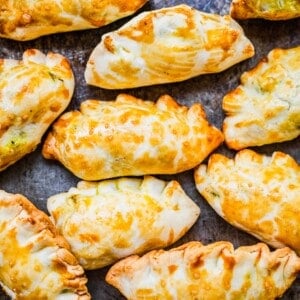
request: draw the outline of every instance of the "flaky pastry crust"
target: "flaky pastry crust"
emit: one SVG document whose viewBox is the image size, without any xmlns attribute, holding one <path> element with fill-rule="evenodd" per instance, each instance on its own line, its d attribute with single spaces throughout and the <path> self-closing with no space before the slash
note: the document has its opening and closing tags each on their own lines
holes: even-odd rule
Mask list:
<svg viewBox="0 0 300 300">
<path fill-rule="evenodd" d="M 237 150 L 253 146 L 282 142 L 294 139 L 300 135 L 300 90 L 298 85 L 300 76 L 300 47 L 286 49 L 274 49 L 254 68 L 241 76 L 241 83 L 237 88 L 226 95 L 223 100 L 223 106 L 226 116 L 224 120 L 223 128 L 226 144 L 231 148 Z"/>
<path fill-rule="evenodd" d="M 77 188 L 72 188 L 66 193 L 55 195 L 48 199 L 48 210 L 57 228 L 69 243 L 74 254 L 85 269 L 93 269 L 100 268 L 113 263 L 120 259 L 133 254 L 141 254 L 153 249 L 165 247 L 175 242 L 185 234 L 197 220 L 200 212 L 199 208 L 185 193 L 177 181 L 166 182 L 147 175 L 144 179 L 127 178 L 115 179 L 92 183 L 86 182 L 80 182 Z"/>
<path fill-rule="evenodd" d="M 49 53 L 46 55 L 35 49 L 30 49 L 24 52 L 22 60 L 4 59 L 0 61 L 0 165 L 0 172 L 12 164 L 34 150 L 40 142 L 43 135 L 54 120 L 60 115 L 70 102 L 74 88 L 74 77 L 69 63 L 66 58 L 59 54 L 53 53 Z"/>
<path fill-rule="evenodd" d="M 44 157 L 58 160 L 75 175 L 86 180 L 97 180 L 123 176 L 155 174 L 173 174 L 193 168 L 205 159 L 207 155 L 220 145 L 223 140 L 223 135 L 218 129 L 210 125 L 206 119 L 204 111 L 200 104 L 195 104 L 190 108 L 178 105 L 173 98 L 167 95 L 160 97 L 156 103 L 141 100 L 125 94 L 120 94 L 115 101 L 106 101 L 88 100 L 82 103 L 79 111 L 67 112 L 54 125 L 44 144 L 43 151 Z"/>
<path fill-rule="evenodd" d="M 230 8 L 230 14 L 233 18 L 240 19 L 261 18 L 269 20 L 286 20 L 299 17 L 300 15 L 300 2 L 297 0 L 232 0 Z"/>
<path fill-rule="evenodd" d="M 244 34 L 243 29 L 229 16 L 222 16 L 198 11 L 186 5 L 181 5 L 170 7 L 142 13 L 116 31 L 103 35 L 102 40 L 92 53 L 87 64 L 85 75 L 86 83 L 108 89 L 121 89 L 182 81 L 203 74 L 220 72 L 254 55 L 254 47 Z"/>
<path fill-rule="evenodd" d="M 10 194 L 0 190 L 0 237 L 1 241 L 0 248 L 0 284 L 7 293 L 14 299 L 60 299 L 89 300 L 90 296 L 87 290 L 86 284 L 87 280 L 84 274 L 84 270 L 78 263 L 75 257 L 71 254 L 69 245 L 64 238 L 60 236 L 52 223 L 46 214 L 39 210 L 27 199 L 23 196 L 18 194 Z"/>
<path fill-rule="evenodd" d="M 142 257 L 134 256 L 122 260 L 113 266 L 107 274 L 106 281 L 118 289 L 129 300 L 153 299 L 160 300 L 170 299 L 201 300 L 230 299 L 261 300 L 270 300 L 281 296 L 291 285 L 300 269 L 300 258 L 288 247 L 271 252 L 265 244 L 261 243 L 251 246 L 245 246 L 234 249 L 232 243 L 222 241 L 205 246 L 198 242 L 190 242 L 168 251 L 160 250 L 150 252 Z"/>
<path fill-rule="evenodd" d="M 202 164 L 195 172 L 195 181 L 198 190 L 201 194 L 218 214 L 231 224 L 253 235 L 259 239 L 277 248 L 288 246 L 300 254 L 300 167 L 294 159 L 290 156 L 281 152 L 274 152 L 272 156 L 263 155 L 247 149 L 238 152 L 234 159 L 230 159 L 220 154 L 211 155 L 207 166 Z"/>
<path fill-rule="evenodd" d="M 96 28 L 110 23 L 116 20 L 132 14 L 145 4 L 147 0 L 54 0 L 41 0 L 37 1 L 29 0 L 16 1 L 8 0 L 1 0 L 0 15 L 0 37 L 23 41 L 34 39 L 38 37 L 50 34 L 78 30 Z"/>
</svg>

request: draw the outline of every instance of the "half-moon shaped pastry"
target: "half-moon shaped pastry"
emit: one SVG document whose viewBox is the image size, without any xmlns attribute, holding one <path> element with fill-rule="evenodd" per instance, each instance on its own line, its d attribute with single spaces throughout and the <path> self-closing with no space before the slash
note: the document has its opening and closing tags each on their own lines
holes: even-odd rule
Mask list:
<svg viewBox="0 0 300 300">
<path fill-rule="evenodd" d="M 230 7 L 230 14 L 233 18 L 240 19 L 259 18 L 263 18 L 269 20 L 285 20 L 300 17 L 300 0 L 246 0 L 233 0 Z"/>
<path fill-rule="evenodd" d="M 23 60 L 20 61 L 9 59 L 0 60 L 0 172 L 27 154 L 33 151 L 40 142 L 43 135 L 50 125 L 62 112 L 66 108 L 70 101 L 74 90 L 74 80 L 72 71 L 66 58 L 58 54 L 50 53 L 46 55 L 34 49 L 24 51 Z"/>
<path fill-rule="evenodd" d="M 115 264 L 109 271 L 106 277 L 106 281 L 118 289 L 129 300 L 152 299 L 160 300 L 171 299 L 193 300 L 197 299 L 214 300 L 218 299 L 271 300 L 281 296 L 291 285 L 300 269 L 300 258 L 288 247 L 271 252 L 265 244 L 261 243 L 251 246 L 245 246 L 234 249 L 232 243 L 222 241 L 205 246 L 198 242 L 190 242 L 168 251 L 160 250 L 152 251 L 142 257 L 131 256 Z"/>
<path fill-rule="evenodd" d="M 0 285 L 12 299 L 18 299 L 31 300 L 35 299 L 80 300 L 89 300 L 90 296 L 87 290 L 86 284 L 87 280 L 83 269 L 69 250 L 69 246 L 63 237 L 59 235 L 54 226 L 46 214 L 39 210 L 27 199 L 23 196 L 18 194 L 14 195 L 0 190 Z"/>
<path fill-rule="evenodd" d="M 85 76 L 87 83 L 93 85 L 108 89 L 121 89 L 182 81 L 203 74 L 220 72 L 254 55 L 254 48 L 250 41 L 246 38 L 242 29 L 230 16 L 222 16 L 198 11 L 186 5 L 176 6 L 142 13 L 116 31 L 103 35 L 102 40 L 92 53 L 87 64 Z"/>
<path fill-rule="evenodd" d="M 85 269 L 93 269 L 100 268 L 113 263 L 120 259 L 133 254 L 140 254 L 153 249 L 165 247 L 175 242 L 185 234 L 196 221 L 200 213 L 200 209 L 184 192 L 177 181 L 167 182 L 148 176 L 143 179 L 126 178 L 102 181 L 97 183 L 80 182 L 77 188 L 71 188 L 69 192 L 53 196 L 48 199 L 48 209 L 57 228 L 69 243 L 74 254 Z"/>
<path fill-rule="evenodd" d="M 145 4 L 148 0 L 77 0 L 44 0 L 34 1 L 28 0 L 16 1 L 2 0 L 0 12 L 0 37 L 22 41 L 29 40 L 42 36 L 55 33 L 86 29 L 96 28 L 110 23 L 116 20 L 132 14 Z"/>
<path fill-rule="evenodd" d="M 281 152 L 274 152 L 272 157 L 255 153 L 254 151 L 248 150 L 242 150 L 236 155 L 235 159 L 231 159 L 219 154 L 212 155 L 209 160 L 208 165 L 201 165 L 195 172 L 195 181 L 198 190 L 201 194 L 218 214 L 231 224 L 253 235 L 259 239 L 277 248 L 288 246 L 300 254 L 300 167 L 294 159 L 290 156 Z"/>
<path fill-rule="evenodd" d="M 224 121 L 223 129 L 225 136 L 225 140 L 228 146 L 236 150 L 249 147 L 292 140 L 300 135 L 300 91 L 299 87 L 300 71 L 300 47 L 296 47 L 289 49 L 275 49 L 269 53 L 268 57 L 260 62 L 255 68 L 243 74 L 241 78 L 241 85 L 231 92 L 226 95 L 223 100 L 223 108 L 227 116 Z"/>
<path fill-rule="evenodd" d="M 206 119 L 204 111 L 200 104 L 195 104 L 190 108 L 178 105 L 173 98 L 167 95 L 160 97 L 157 103 L 141 100 L 129 95 L 122 94 L 117 97 L 116 101 L 106 101 L 88 100 L 82 103 L 80 110 L 66 113 L 55 123 L 45 142 L 43 149 L 43 157 L 58 160 L 75 175 L 86 180 L 97 180 L 123 176 L 155 174 L 173 174 L 193 168 L 203 161 L 209 153 L 219 146 L 223 139 L 222 133 L 216 128 L 210 125 Z"/>
</svg>

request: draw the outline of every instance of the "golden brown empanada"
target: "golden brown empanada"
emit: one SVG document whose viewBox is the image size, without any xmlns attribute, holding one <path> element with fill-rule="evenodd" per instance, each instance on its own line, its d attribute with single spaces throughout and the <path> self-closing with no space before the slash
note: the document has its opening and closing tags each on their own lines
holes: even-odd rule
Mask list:
<svg viewBox="0 0 300 300">
<path fill-rule="evenodd" d="M 230 16 L 222 16 L 198 11 L 186 5 L 176 6 L 142 13 L 130 21 L 118 30 L 104 35 L 100 44 L 95 48 L 88 61 L 85 73 L 85 77 L 88 84 L 110 89 L 121 89 L 182 81 L 203 74 L 220 72 L 241 61 L 254 55 L 254 48 L 250 41 L 246 38 L 242 29 Z"/>
<path fill-rule="evenodd" d="M 234 18 L 240 19 L 259 18 L 263 18 L 269 20 L 285 20 L 300 17 L 300 1 L 298 0 L 244 0 L 233 0 L 230 7 L 230 15 Z"/>
<path fill-rule="evenodd" d="M 223 108 L 227 116 L 224 121 L 223 129 L 226 143 L 229 147 L 237 150 L 251 146 L 260 146 L 266 144 L 281 142 L 291 140 L 300 135 L 300 91 L 299 87 L 300 71 L 300 47 L 288 49 L 276 49 L 270 52 L 267 58 L 262 61 L 253 69 L 243 74 L 241 78 L 241 85 L 224 97 L 223 102 Z"/>
<path fill-rule="evenodd" d="M 54 226 L 46 214 L 39 210 L 28 200 L 23 196 L 18 194 L 14 195 L 0 190 L 0 284 L 7 293 L 13 299 L 31 300 L 35 299 L 80 300 L 86 300 L 90 299 L 86 286 L 87 281 L 83 269 L 69 250 L 69 246 L 63 237 L 58 234 Z"/>
<path fill-rule="evenodd" d="M 168 251 L 152 251 L 142 257 L 132 256 L 120 261 L 111 268 L 106 277 L 107 282 L 117 288 L 127 299 L 132 300 L 152 299 L 159 300 L 175 299 L 194 300 L 238 299 L 249 300 L 270 300 L 281 296 L 291 285 L 300 269 L 300 259 L 289 247 L 270 252 L 268 247 L 262 243 L 251 246 L 238 247 L 235 251 L 231 243 L 222 241 L 205 246 L 198 242 L 190 242 Z"/>
<path fill-rule="evenodd" d="M 274 152 L 272 157 L 256 153 L 250 150 L 242 150 L 236 155 L 235 159 L 231 159 L 219 154 L 212 155 L 209 160 L 208 165 L 201 165 L 195 172 L 195 178 L 197 189 L 201 194 L 218 214 L 231 224 L 253 235 L 259 239 L 275 247 L 281 247 L 288 246 L 300 254 L 300 167 L 292 157 L 286 154 L 279 152 Z"/>
<path fill-rule="evenodd" d="M 100 27 L 119 19 L 132 14 L 145 4 L 148 0 L 96 0 L 81 0 L 77 1 L 73 0 L 41 0 L 37 1 L 27 0 L 17 1 L 1 0 L 0 15 L 0 37 L 23 41 L 34 39 L 41 36 L 55 33 L 94 28 Z"/>
<path fill-rule="evenodd" d="M 69 192 L 53 196 L 48 199 L 48 209 L 57 228 L 69 243 L 74 254 L 85 269 L 94 269 L 103 267 L 129 255 L 142 253 L 157 248 L 165 247 L 175 242 L 185 234 L 196 221 L 200 213 L 200 209 L 184 192 L 177 181 L 167 182 L 148 176 L 143 179 L 126 178 L 102 181 L 97 183 L 80 182 L 77 188 L 71 188 Z"/>
<path fill-rule="evenodd" d="M 74 90 L 74 80 L 72 71 L 66 58 L 58 54 L 50 53 L 46 55 L 35 49 L 31 49 L 24 52 L 23 56 L 23 60 L 19 61 L 11 59 L 0 60 L 0 172 L 27 154 L 33 151 L 40 142 L 43 135 L 50 125 L 61 113 L 66 108 L 70 101 Z"/>
<path fill-rule="evenodd" d="M 198 164 L 223 141 L 222 133 L 207 122 L 204 111 L 200 104 L 195 104 L 189 109 L 176 103 L 174 99 L 167 95 L 160 97 L 157 103 L 141 100 L 129 95 L 122 94 L 117 97 L 116 101 L 103 101 L 89 100 L 82 103 L 80 111 L 75 111 L 64 114 L 54 125 L 44 144 L 43 153 L 45 158 L 57 159 L 67 168 L 77 176 L 86 180 L 98 180 L 121 176 L 155 174 L 173 174 L 193 168 Z"/>
</svg>

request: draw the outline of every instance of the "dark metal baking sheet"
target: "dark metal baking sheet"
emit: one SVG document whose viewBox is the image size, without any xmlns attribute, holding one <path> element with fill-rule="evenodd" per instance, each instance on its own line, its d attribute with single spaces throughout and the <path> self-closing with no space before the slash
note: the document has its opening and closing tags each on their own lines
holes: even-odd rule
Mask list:
<svg viewBox="0 0 300 300">
<path fill-rule="evenodd" d="M 236 65 L 220 74 L 202 76 L 179 83 L 155 86 L 122 91 L 144 99 L 155 100 L 162 94 L 170 94 L 181 103 L 189 106 L 195 102 L 201 102 L 204 106 L 209 120 L 216 126 L 220 128 L 224 117 L 221 107 L 221 102 L 224 94 L 237 86 L 241 73 L 252 67 L 272 49 L 276 47 L 285 48 L 300 45 L 300 19 L 273 22 L 262 20 L 251 20 L 239 22 L 243 27 L 246 34 L 254 44 L 256 49 L 256 54 L 253 58 Z M 118 28 L 131 18 L 127 17 L 103 28 L 92 30 L 52 35 L 28 42 L 18 42 L 0 39 L 0 58 L 16 58 L 20 59 L 24 50 L 30 48 L 36 48 L 45 52 L 52 51 L 64 54 L 71 62 L 76 78 L 76 88 L 74 96 L 68 110 L 76 109 L 82 101 L 91 98 L 105 100 L 113 100 L 120 91 L 110 91 L 85 85 L 83 74 L 86 62 L 92 50 L 100 40 L 102 34 Z M 0 188 L 13 193 L 21 193 L 27 196 L 39 208 L 46 211 L 46 201 L 49 196 L 57 193 L 66 191 L 77 183 L 78 179 L 56 162 L 44 160 L 41 154 L 41 146 L 33 152 L 0 174 Z M 221 219 L 200 196 L 195 189 L 192 170 L 173 176 L 159 176 L 165 179 L 175 178 L 182 184 L 185 190 L 196 203 L 201 207 L 202 213 L 197 223 L 176 245 L 192 240 L 199 240 L 206 243 L 222 240 L 231 241 L 235 246 L 255 244 L 258 240 L 234 228 Z M 185 3 L 203 11 L 224 14 L 228 14 L 230 1 L 226 0 L 164 1 L 152 0 L 140 10 L 143 11 Z M 113 300 L 124 298 L 114 289 L 103 281 L 108 268 L 87 272 L 89 289 L 93 299 Z M 280 150 L 290 154 L 300 163 L 300 138 L 290 142 L 255 148 L 259 152 L 269 154 L 276 150 Z M 282 299 L 300 299 L 300 281 L 298 278 Z M 232 156 L 234 153 L 222 146 L 216 151 Z M 0 299 L 6 299 L 5 295 L 0 293 Z"/>
</svg>

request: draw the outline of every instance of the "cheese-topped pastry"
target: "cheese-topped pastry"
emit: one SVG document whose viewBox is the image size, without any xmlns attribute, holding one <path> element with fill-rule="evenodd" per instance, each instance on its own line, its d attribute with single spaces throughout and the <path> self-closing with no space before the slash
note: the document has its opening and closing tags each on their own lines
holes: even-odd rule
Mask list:
<svg viewBox="0 0 300 300">
<path fill-rule="evenodd" d="M 225 136 L 225 141 L 229 147 L 237 150 L 251 146 L 260 146 L 266 144 L 281 142 L 291 140 L 300 135 L 300 91 L 299 87 L 300 71 L 300 47 L 288 49 L 275 49 L 269 53 L 268 57 L 260 62 L 255 68 L 243 74 L 241 78 L 241 85 L 231 92 L 226 95 L 223 100 L 223 108 L 227 116 L 224 121 L 223 129 Z"/>
<path fill-rule="evenodd" d="M 147 0 L 80 0 L 41 0 L 37 1 L 27 0 L 17 1 L 1 0 L 0 19 L 0 37 L 23 41 L 34 39 L 41 36 L 55 33 L 94 28 L 100 27 L 119 19 L 132 14 L 145 4 Z"/>
<path fill-rule="evenodd" d="M 233 0 L 230 7 L 230 15 L 234 18 L 240 19 L 259 18 L 263 18 L 269 20 L 285 20 L 300 17 L 300 1 L 298 0 L 244 0 Z"/>
<path fill-rule="evenodd" d="M 220 72 L 241 61 L 254 55 L 254 48 L 250 41 L 246 38 L 242 29 L 230 16 L 222 16 L 198 11 L 186 5 L 176 6 L 142 13 L 116 31 L 103 35 L 102 40 L 92 53 L 87 64 L 85 75 L 86 83 L 108 89 L 121 89 L 182 81 L 203 74 Z"/>
<path fill-rule="evenodd" d="M 236 155 L 235 159 L 231 159 L 219 154 L 212 155 L 209 160 L 208 165 L 201 165 L 195 172 L 195 178 L 197 189 L 201 194 L 218 214 L 231 224 L 251 234 L 265 242 L 277 248 L 287 246 L 293 249 L 300 255 L 300 167 L 292 157 L 286 154 L 279 152 L 274 152 L 272 156 L 261 155 L 249 150 L 242 150 Z"/>
<path fill-rule="evenodd" d="M 50 125 L 68 105 L 71 99 L 74 88 L 74 80 L 72 71 L 68 62 L 64 57 L 58 54 L 50 53 L 46 56 L 37 50 L 32 49 L 24 52 L 23 59 L 20 61 L 9 59 L 0 60 L 0 171 L 4 169 L 35 149 L 40 142 L 43 135 Z"/>
<path fill-rule="evenodd" d="M 94 269 L 103 267 L 129 255 L 141 253 L 157 248 L 165 247 L 175 242 L 185 234 L 196 221 L 200 212 L 199 208 L 184 192 L 177 181 L 167 182 L 148 176 L 143 179 L 126 178 L 102 181 L 97 183 L 80 182 L 77 188 L 71 188 L 69 192 L 53 196 L 48 199 L 48 209 L 57 228 L 69 243 L 74 254 L 85 269 Z"/>
<path fill-rule="evenodd" d="M 107 282 L 117 288 L 128 299 L 133 300 L 150 299 L 163 300 L 167 299 L 202 300 L 230 299 L 257 300 L 270 300 L 281 296 L 291 285 L 300 270 L 300 258 L 288 247 L 271 252 L 267 246 L 261 243 L 251 246 L 245 246 L 234 249 L 232 243 L 222 241 L 205 246 L 198 242 L 190 242 L 168 251 L 160 250 L 152 251 L 142 257 L 131 256 L 115 264 L 109 271 L 106 277 Z"/>
<path fill-rule="evenodd" d="M 193 168 L 198 164 L 223 141 L 223 135 L 218 129 L 210 125 L 206 119 L 204 111 L 200 104 L 195 104 L 190 108 L 178 105 L 173 98 L 167 95 L 160 97 L 157 103 L 141 100 L 129 95 L 122 94 L 117 97 L 116 101 L 106 101 L 88 100 L 82 103 L 80 110 L 66 113 L 55 123 L 45 142 L 43 149 L 44 158 L 56 159 L 77 176 L 86 180 L 97 180 L 121 176 L 155 174 L 173 174 Z"/>
<path fill-rule="evenodd" d="M 26 300 L 41 299 L 72 300 L 89 300 L 90 296 L 87 290 L 86 284 L 87 280 L 83 269 L 69 250 L 69 246 L 63 237 L 59 235 L 54 226 L 46 214 L 39 210 L 27 199 L 23 196 L 18 194 L 14 195 L 0 190 L 0 285 L 12 299 L 22 299 Z"/>
</svg>

